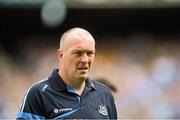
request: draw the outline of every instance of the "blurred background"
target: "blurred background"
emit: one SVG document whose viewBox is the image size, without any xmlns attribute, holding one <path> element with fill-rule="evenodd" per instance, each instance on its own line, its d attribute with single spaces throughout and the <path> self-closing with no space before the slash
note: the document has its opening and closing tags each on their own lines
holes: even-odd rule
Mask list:
<svg viewBox="0 0 180 120">
<path fill-rule="evenodd" d="M 6 118 L 11 119 L 15 118 L 21 104 L 23 96 L 30 86 L 34 83 L 49 76 L 54 68 L 57 68 L 58 61 L 56 55 L 56 50 L 59 46 L 59 36 L 65 31 L 73 27 L 81 27 L 88 30 L 94 37 L 96 41 L 96 55 L 94 64 L 91 75 L 92 79 L 102 78 L 106 79 L 118 89 L 114 96 L 118 112 L 118 117 L 122 119 L 180 119 L 180 95 L 178 91 L 180 91 L 180 14 L 180 0 L 0 0 L 0 119 Z"/>
</svg>

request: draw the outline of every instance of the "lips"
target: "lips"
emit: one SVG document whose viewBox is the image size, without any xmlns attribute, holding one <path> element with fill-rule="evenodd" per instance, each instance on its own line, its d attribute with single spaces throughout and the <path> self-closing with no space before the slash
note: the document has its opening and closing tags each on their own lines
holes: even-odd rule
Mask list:
<svg viewBox="0 0 180 120">
<path fill-rule="evenodd" d="M 87 70 L 89 68 L 87 67 L 79 67 L 78 70 Z"/>
</svg>

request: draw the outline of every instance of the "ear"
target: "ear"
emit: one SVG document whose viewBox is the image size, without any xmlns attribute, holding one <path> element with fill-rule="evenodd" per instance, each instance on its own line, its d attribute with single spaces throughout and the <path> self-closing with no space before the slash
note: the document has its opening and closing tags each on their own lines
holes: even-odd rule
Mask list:
<svg viewBox="0 0 180 120">
<path fill-rule="evenodd" d="M 63 55 L 63 53 L 61 49 L 58 49 L 57 51 L 57 55 L 59 59 L 61 59 Z"/>
</svg>

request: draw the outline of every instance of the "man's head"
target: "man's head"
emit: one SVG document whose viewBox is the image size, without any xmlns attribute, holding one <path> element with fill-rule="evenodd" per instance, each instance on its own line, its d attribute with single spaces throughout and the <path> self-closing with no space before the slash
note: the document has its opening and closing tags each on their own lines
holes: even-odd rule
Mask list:
<svg viewBox="0 0 180 120">
<path fill-rule="evenodd" d="M 62 78 L 68 80 L 79 80 L 79 82 L 81 82 L 87 78 L 91 69 L 94 58 L 95 52 L 95 41 L 91 34 L 87 31 L 81 28 L 73 28 L 64 33 L 61 38 L 60 43 L 60 49 L 57 50 L 57 54 L 59 59 L 59 71 L 60 73 Z"/>
</svg>

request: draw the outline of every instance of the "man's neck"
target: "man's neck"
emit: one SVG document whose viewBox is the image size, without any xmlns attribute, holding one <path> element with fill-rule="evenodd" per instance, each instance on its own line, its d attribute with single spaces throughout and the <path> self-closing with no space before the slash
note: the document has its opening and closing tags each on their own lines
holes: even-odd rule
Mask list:
<svg viewBox="0 0 180 120">
<path fill-rule="evenodd" d="M 67 85 L 73 88 L 77 93 L 77 94 L 81 95 L 85 87 L 85 80 L 83 81 L 77 80 L 67 81 L 69 80 L 65 81 L 64 81 Z"/>
<path fill-rule="evenodd" d="M 66 77 L 61 74 L 59 73 L 61 72 L 58 73 L 61 77 L 65 84 L 73 88 L 77 93 L 77 94 L 81 95 L 85 87 L 85 80 L 81 80 L 73 79 L 75 80 L 71 79 L 65 78 Z"/>
</svg>

